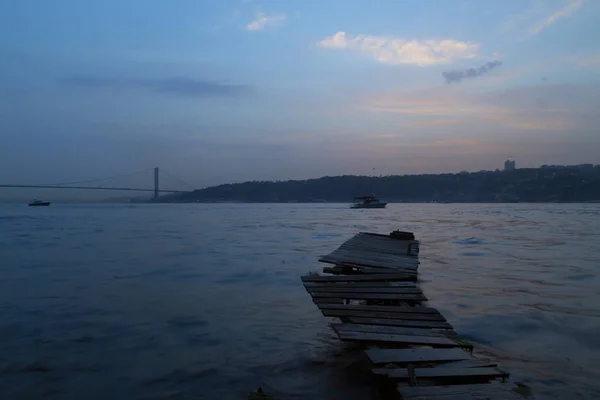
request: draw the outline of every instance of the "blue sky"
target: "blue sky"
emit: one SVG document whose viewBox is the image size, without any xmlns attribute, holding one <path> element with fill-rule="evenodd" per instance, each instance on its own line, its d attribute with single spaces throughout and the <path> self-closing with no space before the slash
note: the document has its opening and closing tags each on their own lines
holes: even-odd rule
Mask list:
<svg viewBox="0 0 600 400">
<path fill-rule="evenodd" d="M 199 186 L 256 179 L 300 179 L 325 175 L 370 173 L 373 168 L 383 174 L 458 172 L 500 168 L 505 158 L 516 158 L 518 167 L 545 164 L 599 163 L 600 81 L 600 3 L 589 0 L 512 0 L 508 1 L 394 0 L 280 1 L 102 0 L 24 0 L 0 3 L 0 158 L 3 164 L 0 181 L 41 182 L 93 178 L 160 166 Z"/>
</svg>

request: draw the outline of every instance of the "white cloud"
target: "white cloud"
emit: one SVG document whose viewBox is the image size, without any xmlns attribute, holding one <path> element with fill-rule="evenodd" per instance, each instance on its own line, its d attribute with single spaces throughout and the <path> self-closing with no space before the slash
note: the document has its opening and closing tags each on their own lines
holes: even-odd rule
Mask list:
<svg viewBox="0 0 600 400">
<path fill-rule="evenodd" d="M 246 30 L 253 31 L 263 30 L 268 27 L 274 27 L 280 25 L 285 22 L 287 18 L 286 14 L 282 13 L 267 14 L 260 12 L 255 14 L 255 19 L 246 25 Z"/>
<path fill-rule="evenodd" d="M 532 27 L 530 31 L 531 35 L 536 35 L 546 28 L 553 24 L 559 20 L 567 17 L 574 13 L 584 5 L 584 0 L 569 0 L 568 4 L 560 9 L 555 11 L 549 16 Z"/>
<path fill-rule="evenodd" d="M 352 37 L 342 30 L 331 36 L 327 37 L 317 43 L 320 47 L 336 49 L 342 49 L 358 51 L 372 55 L 379 62 L 391 64 L 408 64 L 422 66 L 445 64 L 462 59 L 472 59 L 478 57 L 479 44 L 474 42 L 466 42 L 449 39 L 435 40 L 412 40 L 383 36 L 357 35 Z"/>
<path fill-rule="evenodd" d="M 531 7 L 520 13 L 511 16 L 505 23 L 501 31 L 506 32 L 514 30 L 524 32 L 526 36 L 535 36 L 544 30 L 560 20 L 570 16 L 580 9 L 587 0 L 561 0 L 563 5 L 559 8 L 551 7 L 548 1 L 542 0 L 537 0 L 532 3 Z"/>
</svg>

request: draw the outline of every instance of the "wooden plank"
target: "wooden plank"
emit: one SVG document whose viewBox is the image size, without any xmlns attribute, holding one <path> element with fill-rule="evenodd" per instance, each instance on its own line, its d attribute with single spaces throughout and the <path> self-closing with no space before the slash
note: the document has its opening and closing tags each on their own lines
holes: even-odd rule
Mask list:
<svg viewBox="0 0 600 400">
<path fill-rule="evenodd" d="M 468 360 L 473 358 L 470 354 L 459 348 L 440 349 L 426 348 L 418 348 L 414 349 L 366 349 L 365 353 L 373 364 L 385 364 L 396 363 L 403 364 L 425 362 L 438 362 L 451 361 Z"/>
<path fill-rule="evenodd" d="M 303 282 L 355 282 L 378 281 L 416 281 L 417 277 L 413 275 L 398 273 L 387 273 L 383 274 L 363 275 L 341 276 L 333 276 L 311 275 L 302 276 L 301 278 Z"/>
<path fill-rule="evenodd" d="M 363 300 L 401 300 L 407 302 L 423 302 L 428 300 L 423 294 L 407 294 L 385 293 L 382 294 L 378 293 L 366 293 L 344 292 L 331 293 L 329 292 L 314 292 L 310 293 L 313 297 L 324 297 Z"/>
<path fill-rule="evenodd" d="M 376 282 L 304 282 L 303 284 L 306 288 L 313 287 L 324 287 L 347 288 L 358 288 L 367 287 L 371 288 L 378 287 L 376 288 L 390 287 L 394 287 L 417 288 L 416 284 L 412 282 L 380 282 L 374 281 Z"/>
<path fill-rule="evenodd" d="M 339 257 L 322 257 L 317 260 L 321 262 L 352 268 L 366 268 L 376 270 L 408 271 L 410 273 L 414 274 L 418 273 L 419 263 L 411 264 L 394 264 L 390 265 L 386 264 L 378 264 L 373 262 L 373 260 L 369 260 L 368 262 L 361 262 L 353 258 L 352 259 Z"/>
<path fill-rule="evenodd" d="M 497 362 L 487 359 L 474 358 L 469 360 L 464 360 L 453 362 L 444 363 L 436 366 L 436 367 L 441 368 L 479 368 L 496 367 L 498 366 Z"/>
<path fill-rule="evenodd" d="M 397 389 L 405 400 L 423 400 L 427 399 L 432 400 L 457 400 L 510 399 L 523 399 L 523 397 L 518 395 L 513 389 L 514 385 L 498 383 L 485 383 L 481 384 L 471 384 L 443 386 L 417 386 L 411 387 L 398 385 Z"/>
<path fill-rule="evenodd" d="M 328 286 L 330 287 L 306 287 L 306 290 L 311 293 L 321 292 L 338 293 L 338 292 L 345 293 L 351 292 L 354 293 L 384 293 L 407 294 L 422 294 L 422 290 L 419 288 L 404 288 L 400 287 L 396 288 L 390 287 L 370 287 L 356 288 L 334 287 Z"/>
<path fill-rule="evenodd" d="M 413 262 L 400 262 L 397 259 L 395 262 L 385 263 L 374 260 L 370 256 L 366 261 L 361 261 L 353 257 L 352 258 L 338 257 L 332 257 L 328 260 L 333 260 L 334 264 L 347 265 L 352 265 L 356 267 L 384 268 L 391 269 L 406 269 L 412 271 L 416 273 L 419 268 L 420 262 L 417 260 Z"/>
<path fill-rule="evenodd" d="M 415 240 L 403 240 L 395 239 L 389 240 L 392 239 L 388 237 L 386 238 L 381 238 L 369 236 L 369 235 L 358 234 L 344 242 L 345 243 L 350 243 L 354 244 L 358 243 L 373 244 L 378 244 L 388 246 L 392 246 L 396 245 L 399 247 L 405 246 L 417 241 Z"/>
<path fill-rule="evenodd" d="M 367 305 L 361 305 L 357 304 L 355 305 L 335 305 L 324 307 L 322 308 L 331 309 L 340 309 L 358 311 L 366 311 L 370 312 L 373 311 L 388 312 L 393 313 L 395 312 L 403 314 L 407 313 L 430 314 L 442 315 L 440 313 L 437 309 L 430 307 L 422 307 L 414 306 L 416 307 L 400 306 L 389 306 Z"/>
<path fill-rule="evenodd" d="M 414 275 L 418 274 L 418 265 L 407 265 L 387 267 L 388 266 L 371 266 L 358 263 L 350 261 L 344 261 L 340 259 L 340 260 L 333 262 L 328 262 L 334 264 L 338 267 L 342 267 L 347 269 L 351 268 L 358 269 L 364 272 L 377 273 L 405 273 Z"/>
<path fill-rule="evenodd" d="M 376 249 L 369 249 L 345 246 L 347 247 L 341 247 L 330 253 L 320 256 L 324 258 L 346 258 L 369 262 L 371 259 L 375 263 L 383 262 L 384 263 L 405 262 L 408 264 L 417 264 L 419 260 L 417 256 L 412 256 L 407 253 L 408 249 L 407 248 L 403 249 L 403 253 L 398 253 L 386 252 L 382 252 Z"/>
<path fill-rule="evenodd" d="M 343 331 L 346 332 L 369 332 L 387 334 L 422 336 L 441 337 L 452 337 L 457 335 L 454 331 L 429 329 L 423 328 L 413 328 L 389 326 L 353 324 L 349 323 L 335 323 L 330 325 L 337 332 Z"/>
<path fill-rule="evenodd" d="M 418 262 L 404 262 L 400 261 L 386 262 L 380 262 L 376 261 L 371 258 L 360 259 L 356 257 L 348 256 L 344 257 L 333 255 L 326 256 L 319 257 L 319 262 L 326 262 L 334 264 L 344 264 L 375 268 L 402 269 L 418 269 Z"/>
<path fill-rule="evenodd" d="M 414 281 L 416 281 L 418 272 L 415 270 L 404 269 L 394 268 L 376 268 L 366 267 L 358 265 L 352 265 L 332 263 L 336 265 L 333 267 L 324 267 L 323 270 L 324 273 L 342 274 L 381 274 L 400 273 L 414 276 Z"/>
<path fill-rule="evenodd" d="M 399 239 L 391 237 L 389 234 L 383 234 L 368 232 L 359 232 L 356 236 L 362 237 L 366 239 L 381 240 L 388 242 L 393 241 L 401 242 L 413 240 L 414 239 Z M 406 233 L 411 234 L 414 236 L 414 232 L 408 232 Z"/>
<path fill-rule="evenodd" d="M 341 270 L 337 269 L 334 267 L 323 267 L 322 272 L 326 274 L 341 274 L 344 272 Z"/>
<path fill-rule="evenodd" d="M 472 348 L 472 345 L 459 342 L 449 338 L 443 337 L 418 336 L 408 335 L 397 335 L 366 332 L 353 332 L 339 331 L 337 334 L 341 341 L 374 342 L 383 342 L 406 345 L 429 345 L 435 347 L 451 347 Z M 447 371 L 451 369 L 444 369 Z"/>
<path fill-rule="evenodd" d="M 445 318 L 439 314 L 428 314 L 406 313 L 397 313 L 377 312 L 379 311 L 372 312 L 336 309 L 328 309 L 319 307 L 323 315 L 329 317 L 351 317 L 383 319 L 393 319 L 425 321 L 436 321 L 445 322 Z"/>
<path fill-rule="evenodd" d="M 420 244 L 419 240 L 400 240 L 396 239 L 390 240 L 381 240 L 378 238 L 374 238 L 362 235 L 356 235 L 344 242 L 344 244 L 361 244 L 374 246 L 377 245 L 402 248 L 411 245 Z"/>
<path fill-rule="evenodd" d="M 372 245 L 368 243 L 349 243 L 347 242 L 343 244 L 338 248 L 348 251 L 352 251 L 355 249 L 359 251 L 366 252 L 377 252 L 381 254 L 389 255 L 393 255 L 408 256 L 408 245 L 400 248 L 391 248 L 386 246 L 382 247 L 377 247 Z"/>
<path fill-rule="evenodd" d="M 344 320 L 349 323 L 357 324 L 378 325 L 387 326 L 410 327 L 421 328 L 444 329 L 453 329 L 452 325 L 446 322 L 432 321 L 418 321 L 414 320 L 392 319 L 381 319 L 367 318 L 345 317 Z"/>
<path fill-rule="evenodd" d="M 415 375 L 417 379 L 422 378 L 428 379 L 453 378 L 484 378 L 488 379 L 501 378 L 505 379 L 510 375 L 505 372 L 497 368 L 444 368 L 434 367 L 432 368 L 415 368 Z M 405 380 L 409 378 L 407 368 L 401 368 L 394 369 L 384 368 L 376 368 L 372 371 L 378 375 L 384 375 L 393 379 L 403 379 Z"/>
<path fill-rule="evenodd" d="M 324 258 L 338 258 L 361 261 L 362 262 L 370 262 L 376 265 L 383 265 L 387 264 L 404 263 L 408 265 L 417 264 L 419 263 L 418 258 L 407 253 L 408 249 L 406 248 L 403 253 L 382 252 L 378 250 L 353 247 L 346 246 L 348 247 L 341 247 L 329 254 L 322 256 Z"/>
</svg>

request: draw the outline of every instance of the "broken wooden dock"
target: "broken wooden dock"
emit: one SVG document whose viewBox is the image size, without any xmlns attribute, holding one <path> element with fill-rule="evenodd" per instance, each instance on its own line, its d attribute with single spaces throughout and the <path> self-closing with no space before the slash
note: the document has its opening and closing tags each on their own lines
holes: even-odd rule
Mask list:
<svg viewBox="0 0 600 400">
<path fill-rule="evenodd" d="M 339 318 L 342 322 L 330 324 L 340 340 L 365 344 L 364 352 L 371 363 L 370 368 L 375 376 L 387 386 L 392 383 L 396 394 L 410 400 L 497 399 L 521 398 L 506 382 L 510 374 L 498 368 L 497 363 L 492 360 L 477 358 L 472 353 L 474 346 L 458 335 L 452 326 L 437 309 L 423 305 L 427 298 L 417 284 L 419 244 L 412 233 L 395 231 L 389 235 L 360 233 L 351 238 L 330 254 L 321 256 L 319 260 L 333 265 L 322 270 L 329 275 L 312 274 L 302 277 L 303 285 L 324 316 Z"/>
</svg>

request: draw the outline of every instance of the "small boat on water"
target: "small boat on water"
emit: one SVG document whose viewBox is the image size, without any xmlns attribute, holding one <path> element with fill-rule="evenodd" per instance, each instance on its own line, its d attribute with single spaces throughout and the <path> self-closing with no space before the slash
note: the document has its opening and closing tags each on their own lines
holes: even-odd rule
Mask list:
<svg viewBox="0 0 600 400">
<path fill-rule="evenodd" d="M 352 208 L 385 208 L 388 202 L 382 202 L 379 198 L 372 194 L 373 195 L 366 196 L 354 197 L 354 203 L 349 207 Z"/>
<path fill-rule="evenodd" d="M 51 203 L 47 201 L 43 201 L 35 199 L 33 201 L 29 203 L 29 206 L 49 206 Z"/>
</svg>

